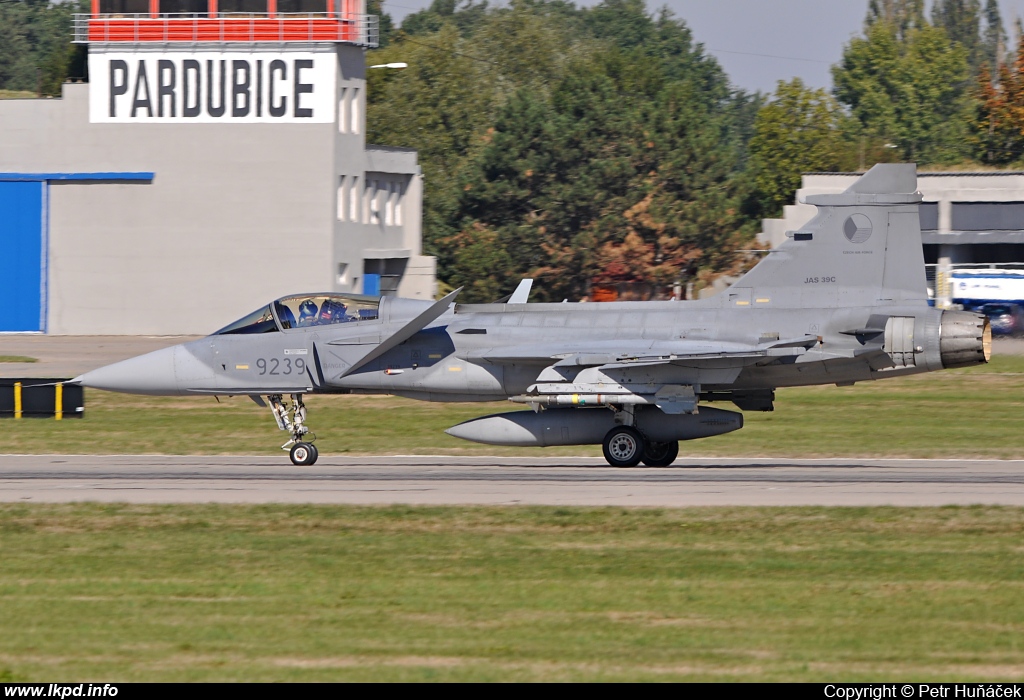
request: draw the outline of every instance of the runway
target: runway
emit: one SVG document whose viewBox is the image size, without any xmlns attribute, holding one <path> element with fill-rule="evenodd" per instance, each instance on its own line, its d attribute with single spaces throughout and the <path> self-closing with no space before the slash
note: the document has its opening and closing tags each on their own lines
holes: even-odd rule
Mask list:
<svg viewBox="0 0 1024 700">
<path fill-rule="evenodd" d="M 35 455 L 0 455 L 0 501 L 17 502 L 263 503 L 552 505 L 629 506 L 776 506 L 799 505 L 840 506 L 923 506 L 993 504 L 1024 506 L 1024 461 L 826 459 L 822 460 L 701 458 L 681 460 L 669 468 L 614 469 L 596 458 L 527 458 L 424 456 L 348 457 L 324 456 L 312 467 L 293 467 L 283 453 L 280 457 L 127 455 L 105 456 Z"/>
</svg>

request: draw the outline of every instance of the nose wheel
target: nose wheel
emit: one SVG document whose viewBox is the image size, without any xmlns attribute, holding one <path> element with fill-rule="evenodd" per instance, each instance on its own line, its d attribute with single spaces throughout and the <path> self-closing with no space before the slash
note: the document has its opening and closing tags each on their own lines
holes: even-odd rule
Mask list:
<svg viewBox="0 0 1024 700">
<path fill-rule="evenodd" d="M 290 403 L 280 395 L 271 395 L 267 397 L 269 401 L 271 410 L 279 429 L 289 432 L 291 438 L 282 446 L 283 450 L 289 451 L 290 459 L 295 466 L 308 466 L 314 464 L 318 457 L 318 450 L 313 444 L 315 437 L 305 424 L 306 410 L 301 394 L 292 394 Z"/>
<path fill-rule="evenodd" d="M 298 442 L 291 447 L 290 454 L 290 458 L 293 464 L 297 466 L 306 466 L 314 464 L 318 457 L 318 450 L 312 443 Z"/>
</svg>

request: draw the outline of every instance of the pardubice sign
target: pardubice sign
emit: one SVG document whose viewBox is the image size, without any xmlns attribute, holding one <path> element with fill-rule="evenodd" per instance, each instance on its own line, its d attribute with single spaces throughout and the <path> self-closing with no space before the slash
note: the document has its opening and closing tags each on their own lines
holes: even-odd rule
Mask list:
<svg viewBox="0 0 1024 700">
<path fill-rule="evenodd" d="M 90 121 L 122 123 L 329 123 L 335 120 L 334 96 L 336 73 L 336 56 L 332 53 L 299 52 L 205 51 L 190 53 L 94 53 L 89 56 L 90 92 Z"/>
</svg>

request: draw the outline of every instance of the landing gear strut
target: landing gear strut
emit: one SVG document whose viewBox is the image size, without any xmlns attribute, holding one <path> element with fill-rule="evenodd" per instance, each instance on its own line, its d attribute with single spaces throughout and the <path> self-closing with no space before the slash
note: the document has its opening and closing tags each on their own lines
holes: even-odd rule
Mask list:
<svg viewBox="0 0 1024 700">
<path fill-rule="evenodd" d="M 315 437 L 304 423 L 306 418 L 306 408 L 302 400 L 302 394 L 292 394 L 290 405 L 281 394 L 267 396 L 269 403 L 279 429 L 289 432 L 290 438 L 281 448 L 289 452 L 291 461 L 296 466 L 306 466 L 314 464 L 318 457 L 318 450 L 313 444 Z M 307 435 L 313 436 L 306 440 Z"/>
</svg>

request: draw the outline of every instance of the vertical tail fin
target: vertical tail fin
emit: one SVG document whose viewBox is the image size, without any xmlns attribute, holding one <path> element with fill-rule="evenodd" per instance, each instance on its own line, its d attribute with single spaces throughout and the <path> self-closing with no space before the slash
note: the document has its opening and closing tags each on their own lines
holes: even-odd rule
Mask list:
<svg viewBox="0 0 1024 700">
<path fill-rule="evenodd" d="M 817 215 L 801 229 L 787 234 L 791 238 L 776 248 L 721 296 L 727 305 L 797 307 L 826 307 L 899 302 L 926 302 L 927 294 L 918 205 L 922 198 L 916 190 L 916 166 L 912 164 L 877 164 L 842 193 L 808 196 L 805 202 L 818 207 Z"/>
</svg>

